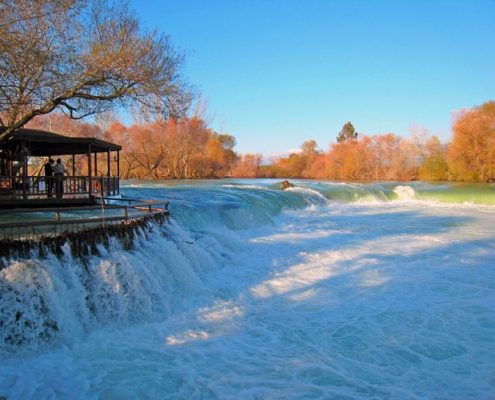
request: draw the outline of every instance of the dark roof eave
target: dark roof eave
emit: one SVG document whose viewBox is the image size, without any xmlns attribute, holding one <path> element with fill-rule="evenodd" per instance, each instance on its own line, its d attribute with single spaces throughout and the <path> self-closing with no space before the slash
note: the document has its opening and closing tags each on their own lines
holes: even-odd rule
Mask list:
<svg viewBox="0 0 495 400">
<path fill-rule="evenodd" d="M 31 155 L 36 156 L 62 155 L 67 154 L 86 154 L 89 150 L 91 144 L 91 152 L 98 153 L 112 151 L 118 151 L 123 148 L 119 145 L 96 138 L 78 137 L 69 137 L 53 133 L 40 130 L 22 128 L 14 132 L 5 138 L 0 142 L 0 149 L 7 149 L 12 151 L 16 151 L 20 144 L 25 144 Z M 0 128 L 0 132 L 4 129 Z"/>
</svg>

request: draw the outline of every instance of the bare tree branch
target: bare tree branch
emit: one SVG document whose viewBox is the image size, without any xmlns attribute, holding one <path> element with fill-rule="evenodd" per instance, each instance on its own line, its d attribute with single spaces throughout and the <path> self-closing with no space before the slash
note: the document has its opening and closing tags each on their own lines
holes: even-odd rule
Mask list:
<svg viewBox="0 0 495 400">
<path fill-rule="evenodd" d="M 173 49 L 167 37 L 155 31 L 145 32 L 125 3 L 116 2 L 111 4 L 104 0 L 81 1 L 77 0 L 0 0 L 0 112 L 5 129 L 0 138 L 19 128 L 37 116 L 60 109 L 73 119 L 78 119 L 108 111 L 116 107 L 132 107 L 154 117 L 179 117 L 187 111 L 192 97 L 190 87 L 181 79 L 180 70 L 184 57 Z"/>
</svg>

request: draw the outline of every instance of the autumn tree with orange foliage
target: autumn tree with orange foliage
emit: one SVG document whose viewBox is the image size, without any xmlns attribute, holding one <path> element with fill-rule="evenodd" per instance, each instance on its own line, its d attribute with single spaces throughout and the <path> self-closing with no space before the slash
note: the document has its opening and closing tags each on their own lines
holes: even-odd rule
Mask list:
<svg viewBox="0 0 495 400">
<path fill-rule="evenodd" d="M 36 118 L 27 127 L 43 129 L 71 136 L 90 136 L 117 143 L 123 146 L 120 156 L 120 174 L 123 179 L 179 179 L 202 178 L 219 178 L 231 175 L 231 171 L 237 159 L 237 155 L 234 150 L 236 142 L 233 136 L 226 134 L 219 134 L 210 129 L 202 119 L 195 117 L 191 118 L 160 120 L 150 123 L 135 124 L 128 127 L 115 120 L 109 122 L 105 124 L 85 123 L 73 120 L 61 114 L 55 113 Z M 87 174 L 87 156 L 76 156 L 75 168 L 78 173 Z M 71 158 L 67 158 L 65 163 L 72 172 Z M 112 174 L 117 175 L 116 167 L 112 166 Z M 105 165 L 103 161 L 97 165 Z"/>
<path fill-rule="evenodd" d="M 250 154 L 248 153 L 238 157 L 238 158 L 233 169 L 232 174 L 234 177 L 247 178 L 255 178 L 261 176 L 260 168 L 262 160 L 262 154 Z"/>
<path fill-rule="evenodd" d="M 487 182 L 495 180 L 495 101 L 489 101 L 480 106 L 470 110 L 462 112 L 454 124 L 453 129 L 454 137 L 448 151 L 448 164 L 451 176 L 454 180 L 465 181 L 470 181 Z"/>
<path fill-rule="evenodd" d="M 317 178 L 316 174 L 320 173 L 315 168 L 322 156 L 321 152 L 317 148 L 317 143 L 313 140 L 308 140 L 302 144 L 300 150 L 292 153 L 287 157 L 278 158 L 271 166 L 264 166 L 259 172 L 265 177 L 290 178 Z"/>
<path fill-rule="evenodd" d="M 431 180 L 441 179 L 445 174 L 444 149 L 436 137 L 429 139 L 421 154 L 414 142 L 390 133 L 383 135 L 376 135 L 371 137 L 363 135 L 358 139 L 354 136 L 350 136 L 332 145 L 327 153 L 316 150 L 316 142 L 312 141 L 305 142 L 301 147 L 301 152 L 292 154 L 288 157 L 279 159 L 269 166 L 262 167 L 262 177 L 326 179 L 349 181 L 398 180 L 404 181 L 418 179 L 420 169 Z"/>
<path fill-rule="evenodd" d="M 123 131 L 120 125 L 115 134 L 109 134 L 108 138 L 118 142 L 120 137 L 124 136 L 123 149 L 123 171 L 127 171 L 127 175 L 123 173 L 122 178 L 180 179 L 201 178 L 217 178 L 229 175 L 236 158 L 233 148 L 235 144 L 235 138 L 226 134 L 218 134 L 207 127 L 204 121 L 198 118 L 191 118 L 178 121 L 171 119 L 150 124 L 133 125 Z"/>
<path fill-rule="evenodd" d="M 237 158 L 237 156 L 233 149 L 236 143 L 235 139 L 232 135 L 214 133 L 210 135 L 205 147 L 204 153 L 197 152 L 194 157 L 193 162 L 193 170 L 195 171 L 192 177 L 197 178 L 223 177 L 231 175 L 232 168 Z"/>
<path fill-rule="evenodd" d="M 409 139 L 390 133 L 372 136 L 340 135 L 341 140 L 331 145 L 327 152 L 320 151 L 315 140 L 304 141 L 299 151 L 274 161 L 271 165 L 262 165 L 262 155 L 247 154 L 241 157 L 234 152 L 235 137 L 225 134 L 220 134 L 210 129 L 200 117 L 160 120 L 150 123 L 137 124 L 127 127 L 116 121 L 87 124 L 71 120 L 59 114 L 52 114 L 39 117 L 30 123 L 29 127 L 35 127 L 74 136 L 93 136 L 122 144 L 120 173 L 122 178 L 176 179 L 237 177 L 302 178 L 359 181 L 396 180 L 404 181 L 420 179 L 433 181 L 444 180 L 477 181 L 486 182 L 495 180 L 495 102 L 491 101 L 471 110 L 462 112 L 454 123 L 454 138 L 450 146 L 446 146 L 435 136 L 430 136 L 426 130 L 416 133 Z M 83 174 L 87 171 L 86 156 L 77 156 L 75 168 Z"/>
</svg>

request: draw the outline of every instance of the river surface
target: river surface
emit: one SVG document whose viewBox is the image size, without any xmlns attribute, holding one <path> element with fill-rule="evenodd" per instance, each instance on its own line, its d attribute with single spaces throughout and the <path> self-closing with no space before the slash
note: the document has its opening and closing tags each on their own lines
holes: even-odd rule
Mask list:
<svg viewBox="0 0 495 400">
<path fill-rule="evenodd" d="M 136 232 L 134 248 L 126 252 L 115 239 L 108 248 L 100 247 L 100 255 L 81 260 L 72 258 L 68 244 L 61 259 L 49 254 L 46 259 L 6 260 L 0 274 L 0 398 L 15 399 L 485 399 L 495 399 L 495 185 L 404 183 L 348 184 L 319 181 L 293 181 L 295 187 L 281 191 L 276 180 L 223 180 L 219 181 L 123 182 L 123 196 L 170 200 L 171 218 L 168 224 Z"/>
</svg>

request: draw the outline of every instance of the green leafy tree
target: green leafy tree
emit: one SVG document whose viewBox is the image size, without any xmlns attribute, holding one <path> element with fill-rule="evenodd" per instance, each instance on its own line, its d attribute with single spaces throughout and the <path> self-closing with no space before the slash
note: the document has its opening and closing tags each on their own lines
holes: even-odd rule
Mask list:
<svg viewBox="0 0 495 400">
<path fill-rule="evenodd" d="M 445 148 L 437 137 L 433 136 L 427 141 L 425 148 L 425 156 L 419 171 L 419 178 L 422 180 L 429 180 L 433 181 L 446 180 L 448 179 L 448 165 L 445 156 Z"/>
<path fill-rule="evenodd" d="M 358 134 L 355 129 L 351 122 L 346 122 L 343 126 L 337 137 L 337 142 L 341 143 L 349 141 L 353 141 L 357 140 L 358 136 Z"/>
</svg>

